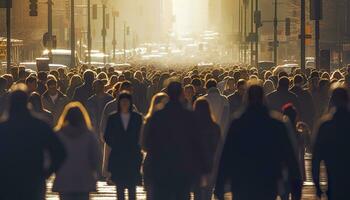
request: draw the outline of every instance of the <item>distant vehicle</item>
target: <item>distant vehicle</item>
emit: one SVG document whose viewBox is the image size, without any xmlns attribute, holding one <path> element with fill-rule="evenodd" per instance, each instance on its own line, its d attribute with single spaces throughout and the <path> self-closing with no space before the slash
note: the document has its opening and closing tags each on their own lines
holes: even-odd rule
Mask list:
<svg viewBox="0 0 350 200">
<path fill-rule="evenodd" d="M 71 66 L 71 50 L 63 49 L 54 49 L 50 52 L 52 52 L 52 63 L 54 64 L 58 64 L 70 67 L 75 67 L 81 65 L 81 61 L 76 51 L 75 54 L 75 66 Z M 43 53 L 42 57 L 47 58 L 48 58 L 48 54 L 49 52 L 48 50 L 44 50 Z"/>
<path fill-rule="evenodd" d="M 29 70 L 37 72 L 37 67 L 36 62 L 23 62 L 18 65 L 21 67 L 25 67 L 26 70 Z M 69 68 L 65 65 L 59 64 L 49 64 L 50 71 L 51 70 L 56 70 L 60 68 L 68 69 L 66 68 Z"/>
<path fill-rule="evenodd" d="M 299 68 L 301 67 L 297 64 L 283 64 L 285 65 L 280 65 L 275 68 L 274 70 L 274 74 L 278 74 L 282 72 L 283 71 L 290 75 L 291 73 L 292 75 L 293 70 L 297 68 Z"/>
<path fill-rule="evenodd" d="M 306 61 L 306 68 L 316 69 L 314 68 L 316 68 L 316 64 L 315 61 L 313 61 L 309 60 L 311 61 Z"/>
<path fill-rule="evenodd" d="M 258 69 L 261 71 L 265 70 L 269 70 L 274 67 L 275 67 L 275 63 L 272 61 L 260 61 L 258 64 Z"/>
</svg>

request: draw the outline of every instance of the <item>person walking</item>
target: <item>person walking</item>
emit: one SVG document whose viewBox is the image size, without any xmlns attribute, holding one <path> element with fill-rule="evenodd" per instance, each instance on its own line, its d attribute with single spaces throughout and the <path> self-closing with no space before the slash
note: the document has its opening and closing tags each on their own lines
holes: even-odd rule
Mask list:
<svg viewBox="0 0 350 200">
<path fill-rule="evenodd" d="M 146 144 L 147 140 L 149 139 L 148 135 L 149 123 L 148 123 L 151 118 L 155 112 L 162 110 L 165 106 L 169 99 L 168 95 L 166 93 L 160 92 L 162 93 L 158 93 L 152 97 L 151 103 L 147 114 L 144 119 L 144 127 L 143 125 L 140 141 L 141 146 L 143 151 L 146 153 L 143 165 L 143 170 L 144 185 L 146 192 L 146 199 L 148 200 L 152 200 L 153 195 L 152 192 L 152 183 L 150 175 L 149 160 L 147 154 L 148 150 Z"/>
<path fill-rule="evenodd" d="M 54 126 L 53 121 L 53 116 L 51 112 L 43 108 L 42 100 L 41 97 L 38 93 L 34 92 L 32 93 L 31 93 L 29 97 L 28 102 L 30 105 L 31 109 L 31 113 L 38 118 L 44 121 L 52 127 Z"/>
<path fill-rule="evenodd" d="M 148 121 L 147 139 L 144 146 L 147 150 L 147 155 L 149 171 L 149 178 L 152 184 L 152 192 L 154 200 L 185 200 L 189 199 L 191 188 L 195 182 L 203 173 L 204 169 L 204 148 L 202 147 L 198 138 L 200 134 L 194 114 L 183 106 L 181 99 L 183 99 L 183 89 L 180 82 L 170 82 L 166 90 L 169 97 L 169 101 L 163 109 L 154 113 L 152 117 Z"/>
<path fill-rule="evenodd" d="M 256 85 L 251 85 L 247 92 L 247 108 L 239 119 L 232 121 L 227 137 L 220 163 L 218 179 L 215 192 L 219 199 L 224 199 L 224 186 L 227 181 L 231 181 L 231 190 L 235 199 L 244 200 L 251 200 L 255 199 L 266 200 L 274 200 L 277 196 L 277 183 L 281 178 L 282 170 L 287 168 L 295 199 L 300 200 L 302 183 L 298 162 L 291 141 L 290 141 L 287 129 L 284 123 L 271 117 L 267 108 L 263 103 L 264 95 L 263 87 Z"/>
<path fill-rule="evenodd" d="M 197 182 L 194 187 L 194 196 L 195 200 L 212 200 L 212 193 L 215 182 L 217 167 L 216 163 L 219 158 L 218 153 L 218 146 L 220 138 L 220 129 L 219 125 L 214 122 L 212 116 L 209 104 L 204 98 L 200 98 L 195 101 L 194 106 L 194 113 L 196 117 L 197 124 L 199 124 L 200 134 L 197 139 L 200 141 L 201 145 L 206 147 L 205 149 L 204 156 L 207 168 L 203 173 L 204 173 Z"/>
<path fill-rule="evenodd" d="M 26 86 L 22 84 L 18 84 L 11 92 L 10 97 L 9 115 L 8 119 L 0 124 L 0 181 L 0 198 L 3 200 L 45 200 L 46 181 L 51 175 L 59 170 L 66 157 L 66 153 L 63 144 L 49 126 L 44 122 L 32 116 L 27 106 L 28 95 L 26 91 Z M 44 155 L 45 151 L 50 161 L 48 165 L 44 165 Z"/>
<path fill-rule="evenodd" d="M 87 101 L 93 94 L 93 83 L 95 79 L 95 72 L 94 72 L 90 70 L 86 70 L 83 75 L 84 83 L 80 86 L 76 88 L 72 99 L 81 103 L 85 106 L 86 106 Z"/>
<path fill-rule="evenodd" d="M 55 129 L 60 139 L 64 145 L 68 156 L 61 168 L 57 173 L 53 185 L 53 192 L 58 192 L 59 194 L 60 200 L 89 200 L 89 193 L 95 191 L 96 191 L 97 173 L 101 164 L 101 153 L 99 143 L 97 137 L 93 134 L 91 122 L 86 109 L 78 102 L 72 102 L 66 106 L 61 116 Z"/>
<path fill-rule="evenodd" d="M 141 148 L 139 142 L 142 123 L 142 116 L 136 112 L 133 111 L 133 103 L 131 94 L 127 92 L 122 92 L 118 98 L 118 111 L 115 113 L 110 115 L 107 122 L 104 138 L 107 145 L 111 148 L 111 152 L 109 156 L 109 160 L 108 169 L 111 174 L 111 180 L 117 185 L 117 200 L 124 200 L 125 198 L 124 191 L 128 189 L 129 200 L 136 200 L 136 186 L 141 183 L 141 175 L 140 171 L 142 158 Z"/>
<path fill-rule="evenodd" d="M 350 126 L 349 97 L 349 95 L 346 88 L 336 88 L 332 94 L 332 104 L 335 109 L 335 111 L 332 116 L 329 116 L 321 122 L 320 126 L 317 132 L 316 138 L 314 143 L 312 163 L 312 176 L 315 184 L 317 196 L 320 198 L 323 193 L 320 186 L 320 164 L 323 160 L 327 170 L 328 184 L 328 189 L 326 193 L 329 200 L 344 200 L 348 199 L 348 183 L 350 179 L 350 175 L 349 171 L 350 167 L 350 160 L 348 154 L 350 145 L 349 144 L 350 138 L 349 134 Z"/>
</svg>

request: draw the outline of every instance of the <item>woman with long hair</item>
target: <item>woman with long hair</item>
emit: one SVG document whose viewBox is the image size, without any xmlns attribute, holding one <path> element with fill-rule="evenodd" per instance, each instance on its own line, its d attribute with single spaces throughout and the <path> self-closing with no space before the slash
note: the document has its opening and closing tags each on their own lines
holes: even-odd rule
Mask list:
<svg viewBox="0 0 350 200">
<path fill-rule="evenodd" d="M 148 149 L 147 144 L 147 136 L 149 121 L 155 112 L 156 112 L 163 109 L 166 104 L 169 100 L 169 98 L 167 94 L 162 92 L 158 93 L 153 96 L 151 102 L 148 112 L 145 117 L 144 121 L 144 125 L 143 127 L 140 141 L 143 151 L 147 153 Z M 148 176 L 149 172 L 148 166 L 149 168 L 147 156 L 146 154 L 145 160 L 143 165 L 144 181 L 145 188 L 147 197 L 147 200 L 151 200 L 152 198 L 152 183 L 150 182 L 149 175 Z"/>
<path fill-rule="evenodd" d="M 88 200 L 91 192 L 96 191 L 97 174 L 101 162 L 100 149 L 97 137 L 93 134 L 90 118 L 85 108 L 78 102 L 72 102 L 67 105 L 59 119 L 55 130 L 65 147 L 68 156 L 63 165 L 58 172 L 53 185 L 53 191 L 58 192 L 61 200 Z"/>
<path fill-rule="evenodd" d="M 72 99 L 76 88 L 80 86 L 83 82 L 81 77 L 78 75 L 73 75 L 70 80 L 69 83 L 69 85 L 67 91 L 67 96 L 71 99 Z"/>
<path fill-rule="evenodd" d="M 141 175 L 140 170 L 142 159 L 141 146 L 140 148 L 139 141 L 142 124 L 142 116 L 136 112 L 133 111 L 133 103 L 131 93 L 123 91 L 118 95 L 118 106 L 117 113 L 109 115 L 104 136 L 105 141 L 111 149 L 109 157 L 108 169 L 111 174 L 111 180 L 117 185 L 117 200 L 124 200 L 125 198 L 124 191 L 128 189 L 129 200 L 136 200 L 136 186 L 141 183 Z"/>
<path fill-rule="evenodd" d="M 201 133 L 198 138 L 201 144 L 204 148 L 205 152 L 204 152 L 206 164 L 204 167 L 204 174 L 197 183 L 194 187 L 195 200 L 208 200 L 212 199 L 212 193 L 215 181 L 216 167 L 215 163 L 217 163 L 218 157 L 218 146 L 220 138 L 220 129 L 219 125 L 215 123 L 211 113 L 210 107 L 208 101 L 204 98 L 201 97 L 195 101 L 194 106 L 194 111 L 199 129 L 199 133 Z"/>
</svg>

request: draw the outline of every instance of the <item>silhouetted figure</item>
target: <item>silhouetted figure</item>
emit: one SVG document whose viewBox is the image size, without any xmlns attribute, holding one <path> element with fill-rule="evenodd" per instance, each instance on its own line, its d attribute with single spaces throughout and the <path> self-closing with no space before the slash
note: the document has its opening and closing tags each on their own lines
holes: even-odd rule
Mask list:
<svg viewBox="0 0 350 200">
<path fill-rule="evenodd" d="M 318 130 L 314 146 L 312 165 L 312 172 L 313 178 L 317 191 L 317 195 L 320 197 L 322 193 L 320 186 L 320 164 L 323 160 L 327 170 L 328 184 L 328 191 L 326 192 L 329 200 L 344 200 L 349 199 L 349 192 L 348 194 L 350 175 L 350 160 L 349 156 L 350 146 L 349 142 L 350 138 L 349 132 L 350 128 L 350 115 L 348 106 L 349 104 L 349 98 L 347 90 L 343 88 L 338 88 L 333 91 L 332 98 L 335 108 L 335 114 L 322 122 Z"/>
<path fill-rule="evenodd" d="M 65 106 L 68 102 L 69 101 L 68 97 L 58 90 L 57 80 L 55 79 L 51 79 L 47 81 L 47 90 L 42 96 L 42 100 L 43 108 L 51 112 L 54 118 L 53 123 L 56 124 Z"/>
<path fill-rule="evenodd" d="M 61 167 L 56 174 L 52 189 L 54 192 L 58 192 L 61 200 L 89 200 L 89 193 L 95 191 L 96 192 L 97 172 L 100 168 L 101 160 L 101 153 L 98 140 L 96 136 L 92 131 L 91 121 L 90 120 L 87 112 L 83 106 L 78 102 L 74 102 L 67 105 L 64 110 L 55 129 L 60 139 L 64 145 L 68 156 Z"/>
<path fill-rule="evenodd" d="M 41 97 L 38 93 L 34 92 L 29 96 L 28 103 L 30 104 L 31 108 L 31 113 L 36 117 L 44 121 L 52 127 L 54 126 L 53 121 L 53 116 L 51 112 L 43 108 Z"/>
<path fill-rule="evenodd" d="M 289 90 L 292 92 L 297 95 L 298 100 L 300 107 L 300 115 L 301 121 L 305 122 L 306 123 L 312 128 L 314 123 L 315 113 L 315 107 L 312 96 L 308 90 L 303 88 L 304 82 L 303 77 L 300 75 L 296 75 L 294 78 L 294 86 Z"/>
<path fill-rule="evenodd" d="M 294 195 L 299 199 L 301 198 L 301 190 L 302 182 L 298 164 L 285 124 L 278 120 L 271 117 L 268 110 L 263 103 L 264 91 L 260 86 L 254 85 L 248 89 L 247 98 L 247 108 L 240 118 L 233 121 L 229 130 L 220 163 L 218 179 L 216 187 L 216 193 L 219 199 L 223 199 L 224 190 L 223 189 L 226 181 L 231 181 L 231 190 L 235 199 L 242 200 L 274 200 L 277 196 L 277 183 L 281 176 L 282 170 L 287 168 L 289 173 Z"/>
<path fill-rule="evenodd" d="M 61 142 L 46 123 L 33 117 L 27 107 L 27 101 L 28 97 L 24 85 L 20 85 L 11 93 L 10 102 L 9 115 L 8 119 L 0 124 L 0 181 L 0 196 L 2 200 L 44 200 L 45 196 L 46 180 L 48 178 L 60 168 L 65 158 L 65 151 Z M 44 152 L 48 155 L 50 161 L 48 166 L 44 166 Z"/>
<path fill-rule="evenodd" d="M 102 80 L 95 80 L 93 84 L 94 95 L 89 98 L 86 105 L 87 105 L 87 109 L 89 113 L 93 127 L 96 132 L 99 137 L 100 135 L 100 125 L 102 117 L 103 111 L 107 103 L 113 100 L 112 96 L 105 92 L 104 87 L 105 87 Z"/>
<path fill-rule="evenodd" d="M 0 121 L 1 119 L 1 118 L 5 113 L 8 108 L 8 97 L 9 95 L 7 89 L 6 90 L 7 84 L 7 80 L 5 78 L 1 77 L 0 78 Z"/>
<path fill-rule="evenodd" d="M 191 112 L 184 108 L 180 100 L 183 96 L 182 84 L 178 82 L 172 82 L 167 86 L 167 91 L 170 100 L 162 110 L 155 112 L 149 121 L 147 137 L 145 141 L 145 148 L 148 150 L 147 155 L 149 171 L 149 178 L 152 185 L 153 200 L 188 200 L 191 187 L 203 172 L 204 163 L 203 158 L 204 151 L 198 139 L 200 134 L 196 124 L 195 115 Z"/>
<path fill-rule="evenodd" d="M 194 111 L 199 129 L 200 133 L 198 136 L 197 140 L 199 140 L 201 144 L 204 148 L 204 157 L 207 168 L 203 171 L 204 175 L 200 177 L 197 183 L 194 187 L 195 189 L 195 200 L 212 200 L 212 193 L 216 178 L 217 164 L 216 164 L 219 159 L 218 152 L 218 146 L 221 136 L 220 129 L 219 125 L 214 122 L 212 118 L 210 107 L 208 102 L 202 97 L 196 100 L 194 104 Z"/>
<path fill-rule="evenodd" d="M 93 94 L 93 82 L 95 78 L 95 74 L 93 71 L 89 70 L 88 70 L 83 73 L 84 84 L 76 88 L 76 89 L 73 96 L 73 100 L 82 103 L 85 107 L 87 102 L 87 101 Z"/>
<path fill-rule="evenodd" d="M 228 98 L 230 106 L 230 114 L 231 118 L 236 113 L 242 111 L 243 107 L 243 98 L 246 92 L 246 86 L 247 88 L 246 82 L 244 79 L 240 79 L 237 83 L 237 89 L 233 94 L 228 96 Z"/>
<path fill-rule="evenodd" d="M 267 102 L 270 109 L 277 111 L 282 112 L 282 109 L 283 105 L 290 103 L 292 103 L 297 109 L 299 112 L 299 103 L 296 95 L 293 93 L 289 91 L 289 79 L 286 77 L 281 77 L 278 82 L 278 86 L 276 90 L 273 92 L 267 95 Z"/>
<path fill-rule="evenodd" d="M 42 72 L 44 71 L 38 73 L 37 91 L 40 95 L 45 94 L 43 93 L 47 90 L 46 86 L 47 78 L 47 72 Z"/>
<path fill-rule="evenodd" d="M 82 85 L 82 80 L 80 76 L 76 74 L 77 75 L 74 75 L 70 78 L 69 85 L 67 89 L 67 93 L 66 93 L 69 98 L 72 99 L 75 91 L 76 89 L 77 88 Z"/>
<path fill-rule="evenodd" d="M 130 93 L 123 92 L 119 95 L 118 102 L 118 112 L 111 115 L 108 119 L 104 137 L 105 141 L 111 149 L 111 152 L 109 158 L 108 170 L 111 174 L 111 180 L 117 185 L 117 200 L 125 200 L 124 193 L 128 188 L 129 200 L 136 200 L 136 186 L 141 184 L 141 176 L 140 172 L 142 157 L 141 148 L 139 142 L 141 129 L 143 121 L 142 116 L 137 113 L 132 111 L 133 107 L 132 97 Z"/>
<path fill-rule="evenodd" d="M 148 112 L 144 119 L 144 125 L 142 129 L 141 137 L 140 138 L 140 142 L 142 149 L 146 154 L 146 156 L 143 165 L 143 170 L 144 186 L 146 193 L 146 199 L 148 200 L 152 200 L 153 195 L 152 194 L 152 182 L 150 179 L 149 167 L 148 162 L 149 164 L 149 159 L 147 158 L 147 154 L 148 150 L 145 145 L 145 141 L 148 140 L 148 134 L 149 124 L 148 122 L 155 112 L 163 109 L 168 101 L 169 101 L 169 96 L 165 93 L 156 93 L 152 98 Z"/>
</svg>

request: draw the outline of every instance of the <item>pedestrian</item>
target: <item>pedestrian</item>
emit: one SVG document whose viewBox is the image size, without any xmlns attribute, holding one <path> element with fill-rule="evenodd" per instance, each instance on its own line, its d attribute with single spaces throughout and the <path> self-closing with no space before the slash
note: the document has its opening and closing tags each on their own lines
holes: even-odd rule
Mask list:
<svg viewBox="0 0 350 200">
<path fill-rule="evenodd" d="M 27 106 L 28 95 L 25 84 L 18 84 L 12 91 L 10 95 L 9 117 L 4 121 L 0 123 L 0 176 L 0 198 L 3 200 L 45 200 L 46 181 L 51 175 L 59 170 L 66 156 L 64 147 L 57 136 L 46 123 L 32 116 Z M 51 162 L 44 166 L 44 152 L 48 157 Z"/>
<path fill-rule="evenodd" d="M 56 124 L 65 106 L 69 101 L 68 97 L 58 90 L 57 80 L 53 77 L 47 81 L 47 90 L 42 96 L 42 100 L 43 108 L 51 112 L 54 118 L 53 123 Z"/>
<path fill-rule="evenodd" d="M 109 156 L 109 160 L 108 169 L 111 174 L 111 180 L 116 184 L 117 190 L 117 200 L 125 200 L 124 192 L 126 188 L 128 190 L 129 200 L 136 200 L 136 186 L 141 184 L 141 175 L 140 171 L 142 159 L 141 147 L 139 143 L 142 124 L 142 116 L 136 112 L 133 111 L 133 103 L 131 94 L 127 92 L 122 92 L 118 98 L 118 111 L 115 113 L 110 115 L 107 122 L 104 138 L 107 145 L 111 148 L 111 152 Z"/>
<path fill-rule="evenodd" d="M 226 82 L 224 89 L 223 94 L 224 95 L 228 97 L 228 96 L 233 94 L 235 91 L 236 90 L 235 85 L 235 79 L 233 77 L 229 77 Z"/>
<path fill-rule="evenodd" d="M 81 86 L 77 87 L 73 95 L 73 100 L 82 103 L 85 107 L 87 102 L 87 101 L 93 94 L 93 85 L 92 87 L 93 82 L 95 79 L 95 72 L 90 70 L 86 70 L 83 75 L 83 78 L 84 82 Z"/>
<path fill-rule="evenodd" d="M 326 193 L 329 200 L 344 200 L 348 199 L 348 183 L 350 179 L 350 160 L 348 155 L 350 144 L 349 145 L 350 138 L 349 134 L 350 126 L 349 98 L 349 94 L 345 88 L 336 88 L 332 94 L 332 99 L 334 107 L 334 113 L 327 117 L 326 115 L 319 126 L 314 144 L 312 163 L 312 176 L 315 184 L 317 197 L 321 198 L 322 194 Z M 328 191 L 322 192 L 320 184 L 320 167 L 321 161 L 323 161 L 327 170 L 326 172 L 328 179 L 327 183 L 328 187 Z"/>
<path fill-rule="evenodd" d="M 185 86 L 184 87 L 184 104 L 187 109 L 192 110 L 193 110 L 193 104 L 195 100 L 195 91 L 194 87 L 190 84 L 189 84 Z"/>
<path fill-rule="evenodd" d="M 291 184 L 293 189 L 292 194 L 299 200 L 301 199 L 301 192 L 302 182 L 300 174 L 299 167 L 291 141 L 290 141 L 287 129 L 284 123 L 271 117 L 267 108 L 263 103 L 264 95 L 263 87 L 256 85 L 251 85 L 247 92 L 247 108 L 240 117 L 232 122 L 227 137 L 220 163 L 219 172 L 215 193 L 219 199 L 224 199 L 224 186 L 227 181 L 231 181 L 231 191 L 235 199 L 244 200 L 260 199 L 261 200 L 272 200 L 277 198 L 277 184 L 281 177 L 282 170 L 286 168 L 289 174 Z"/>
<path fill-rule="evenodd" d="M 166 199 L 173 200 L 185 200 L 189 199 L 191 187 L 195 182 L 202 175 L 204 162 L 203 149 L 198 138 L 199 134 L 194 113 L 184 108 L 181 100 L 184 96 L 181 82 L 170 82 L 166 90 L 169 97 L 169 101 L 163 109 L 154 113 L 148 122 L 149 126 L 147 133 L 147 139 L 144 146 L 147 150 L 147 155 L 149 171 L 149 177 L 152 184 L 152 194 L 154 200 L 162 200 Z"/>
<path fill-rule="evenodd" d="M 28 103 L 30 104 L 31 112 L 33 115 L 45 122 L 52 127 L 54 126 L 53 121 L 53 116 L 51 112 L 43 108 L 43 106 L 41 97 L 38 93 L 34 92 L 29 96 Z"/>
<path fill-rule="evenodd" d="M 231 119 L 235 116 L 234 115 L 242 111 L 244 106 L 244 101 L 243 101 L 245 93 L 246 93 L 247 84 L 245 80 L 244 79 L 240 79 L 237 83 L 237 89 L 233 94 L 228 96 L 228 100 L 230 105 L 230 117 Z"/>
<path fill-rule="evenodd" d="M 227 127 L 229 122 L 230 110 L 230 105 L 228 100 L 226 96 L 222 95 L 217 87 L 217 82 L 215 79 L 211 79 L 207 81 L 206 85 L 207 91 L 208 89 L 207 95 L 204 96 L 208 102 L 215 122 L 218 123 L 221 129 L 221 133 L 223 137 L 226 132 Z"/>
<path fill-rule="evenodd" d="M 60 139 L 64 145 L 68 156 L 60 169 L 56 174 L 52 190 L 59 193 L 60 200 L 89 200 L 90 192 L 96 191 L 97 172 L 101 163 L 101 152 L 98 139 L 92 131 L 92 127 L 90 119 L 86 110 L 79 102 L 72 102 L 66 106 L 61 116 L 55 129 Z"/>
<path fill-rule="evenodd" d="M 73 75 L 70 79 L 69 84 L 67 91 L 67 97 L 68 95 L 69 99 L 72 99 L 75 91 L 76 89 L 77 88 L 82 85 L 83 82 L 82 81 L 81 77 L 78 75 L 77 74 Z"/>
<path fill-rule="evenodd" d="M 27 86 L 29 94 L 30 94 L 37 91 L 38 84 L 37 83 L 37 78 L 34 76 L 30 76 L 26 78 L 25 83 Z"/>
<path fill-rule="evenodd" d="M 198 139 L 203 147 L 205 147 L 204 152 L 204 157 L 207 169 L 203 170 L 204 175 L 200 177 L 200 178 L 194 186 L 194 194 L 195 200 L 212 200 L 212 194 L 215 183 L 217 166 L 216 164 L 219 158 L 218 153 L 218 146 L 221 136 L 220 129 L 219 125 L 214 122 L 210 109 L 209 103 L 204 98 L 200 98 L 195 101 L 194 106 L 194 113 L 196 117 L 197 123 L 199 126 L 199 130 L 200 134 L 197 139 Z"/>
<path fill-rule="evenodd" d="M 155 112 L 162 110 L 165 106 L 169 100 L 168 94 L 164 93 L 157 93 L 157 94 L 153 96 L 148 112 L 144 119 L 144 123 L 140 139 L 140 143 L 143 151 L 146 153 L 143 165 L 143 170 L 144 185 L 146 192 L 147 200 L 152 200 L 153 195 L 152 194 L 152 183 L 150 175 L 149 162 L 149 160 L 147 156 L 148 149 L 146 145 L 147 141 L 149 138 L 148 134 L 149 126 L 149 121 Z"/>
</svg>

